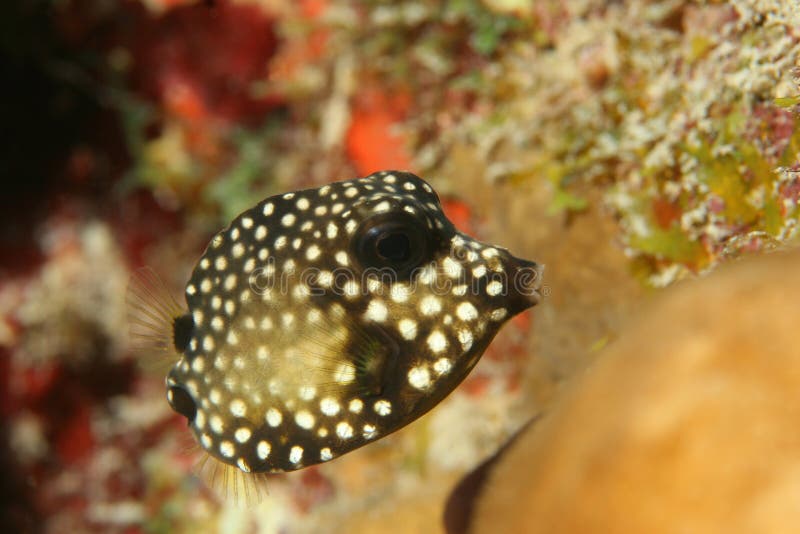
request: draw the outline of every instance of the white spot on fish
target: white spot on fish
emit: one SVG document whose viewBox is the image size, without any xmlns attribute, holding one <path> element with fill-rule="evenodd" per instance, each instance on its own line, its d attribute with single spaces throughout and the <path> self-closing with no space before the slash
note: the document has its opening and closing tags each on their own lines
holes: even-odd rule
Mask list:
<svg viewBox="0 0 800 534">
<path fill-rule="evenodd" d="M 501 293 L 503 289 L 503 285 L 499 281 L 493 280 L 486 286 L 486 293 L 490 296 L 496 296 Z"/>
<path fill-rule="evenodd" d="M 452 366 L 452 362 L 447 358 L 441 358 L 433 364 L 433 369 L 438 375 L 442 375 L 447 373 L 451 370 Z"/>
<path fill-rule="evenodd" d="M 427 343 L 430 349 L 435 353 L 441 352 L 445 350 L 447 346 L 447 340 L 445 336 L 438 330 L 434 330 L 427 338 Z"/>
<path fill-rule="evenodd" d="M 387 416 L 391 414 L 392 408 L 391 404 L 388 400 L 382 399 L 374 402 L 373 408 L 376 413 L 381 416 Z"/>
<path fill-rule="evenodd" d="M 306 410 L 302 410 L 297 412 L 295 416 L 295 423 L 302 428 L 307 429 L 313 428 L 315 422 L 315 418 L 311 413 Z"/>
<path fill-rule="evenodd" d="M 420 301 L 419 309 L 422 314 L 428 316 L 435 315 L 441 311 L 441 303 L 440 299 L 432 295 L 428 295 Z"/>
<path fill-rule="evenodd" d="M 430 374 L 427 368 L 421 365 L 422 366 L 417 366 L 410 369 L 407 376 L 408 382 L 414 388 L 422 390 L 427 388 L 431 385 L 430 378 Z"/>
<path fill-rule="evenodd" d="M 463 350 L 467 351 L 472 347 L 473 341 L 473 335 L 471 331 L 464 329 L 459 330 L 457 335 L 460 342 Z"/>
<path fill-rule="evenodd" d="M 379 300 L 374 299 L 370 301 L 370 302 L 364 315 L 365 319 L 377 322 L 381 322 L 385 321 L 388 315 L 388 310 L 386 306 L 383 302 Z"/>
<path fill-rule="evenodd" d="M 306 253 L 306 258 L 311 261 L 316 260 L 321 254 L 320 248 L 316 245 L 312 245 L 307 248 Z"/>
<path fill-rule="evenodd" d="M 282 416 L 281 412 L 274 408 L 269 408 L 266 414 L 266 420 L 269 426 L 276 427 L 280 425 L 282 421 Z"/>
<path fill-rule="evenodd" d="M 229 458 L 233 456 L 235 452 L 235 448 L 232 442 L 226 440 L 221 442 L 219 447 L 220 453 L 224 456 Z"/>
<path fill-rule="evenodd" d="M 330 416 L 334 416 L 339 413 L 340 409 L 339 403 L 334 399 L 330 397 L 324 397 L 320 402 L 320 411 L 325 415 Z"/>
<path fill-rule="evenodd" d="M 473 304 L 469 302 L 461 302 L 456 309 L 456 315 L 463 321 L 468 321 L 475 320 L 478 316 L 477 310 Z"/>
<path fill-rule="evenodd" d="M 336 427 L 336 434 L 342 439 L 350 439 L 353 435 L 353 429 L 351 425 L 346 422 L 339 422 Z"/>
<path fill-rule="evenodd" d="M 361 412 L 363 408 L 363 403 L 361 399 L 355 398 L 350 401 L 349 404 L 348 408 L 350 412 L 355 413 L 357 414 Z"/>
<path fill-rule="evenodd" d="M 235 439 L 240 443 L 244 443 L 248 441 L 253 433 L 248 428 L 244 427 L 239 427 L 236 431 L 234 435 Z"/>
<path fill-rule="evenodd" d="M 398 329 L 403 338 L 407 340 L 411 341 L 415 339 L 417 334 L 417 323 L 413 319 L 405 318 L 398 321 Z"/>
<path fill-rule="evenodd" d="M 289 461 L 294 464 L 298 464 L 302 459 L 303 454 L 304 450 L 301 446 L 293 446 L 290 451 L 289 457 Z"/>
</svg>

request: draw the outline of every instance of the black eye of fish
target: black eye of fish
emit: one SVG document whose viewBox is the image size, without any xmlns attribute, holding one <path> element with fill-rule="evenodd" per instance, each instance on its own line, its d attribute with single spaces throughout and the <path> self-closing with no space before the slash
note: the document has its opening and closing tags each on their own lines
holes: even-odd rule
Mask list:
<svg viewBox="0 0 800 534">
<path fill-rule="evenodd" d="M 365 221 L 354 235 L 355 253 L 362 266 L 366 268 L 389 268 L 394 270 L 400 278 L 404 277 L 428 259 L 432 250 L 431 231 L 414 216 L 404 213 L 389 213 L 375 216 Z"/>
<path fill-rule="evenodd" d="M 190 394 L 183 388 L 179 386 L 171 386 L 168 390 L 168 401 L 175 412 L 187 418 L 189 423 L 193 422 L 196 416 L 197 410 L 196 404 Z"/>
<path fill-rule="evenodd" d="M 411 241 L 408 235 L 403 232 L 391 232 L 393 233 L 384 234 L 379 237 L 376 242 L 376 251 L 378 256 L 382 259 L 393 262 L 403 262 L 408 261 L 411 255 Z"/>
</svg>

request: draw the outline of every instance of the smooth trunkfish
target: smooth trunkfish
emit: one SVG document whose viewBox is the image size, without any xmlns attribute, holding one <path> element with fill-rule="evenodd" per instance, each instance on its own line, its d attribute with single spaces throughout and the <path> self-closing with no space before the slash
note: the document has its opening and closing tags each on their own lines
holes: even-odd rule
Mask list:
<svg viewBox="0 0 800 534">
<path fill-rule="evenodd" d="M 408 172 L 384 171 L 361 178 L 267 198 L 238 216 L 212 239 L 197 263 L 185 288 L 186 307 L 177 304 L 152 271 L 140 271 L 130 287 L 131 333 L 149 349 L 177 359 L 166 377 L 167 398 L 173 410 L 186 418 L 193 437 L 206 453 L 200 470 L 210 472 L 211 484 L 253 489 L 241 476 L 290 471 L 327 461 L 383 437 L 420 417 L 447 396 L 469 373 L 505 320 L 538 303 L 542 269 L 538 264 L 516 258 L 504 249 L 479 242 L 458 231 L 444 215 L 437 195 L 427 182 Z"/>
</svg>

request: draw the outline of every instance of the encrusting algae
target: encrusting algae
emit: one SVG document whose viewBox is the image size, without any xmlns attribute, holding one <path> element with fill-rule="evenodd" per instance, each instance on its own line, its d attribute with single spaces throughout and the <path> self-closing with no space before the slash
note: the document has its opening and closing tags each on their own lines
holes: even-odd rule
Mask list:
<svg viewBox="0 0 800 534">
<path fill-rule="evenodd" d="M 212 486 L 258 494 L 251 481 L 267 473 L 291 471 L 332 459 L 403 427 L 435 406 L 465 378 L 506 319 L 538 303 L 542 267 L 464 235 L 444 216 L 437 195 L 425 181 L 407 172 L 385 171 L 362 178 L 267 198 L 242 214 L 212 239 L 185 286 L 186 310 L 165 295 L 153 273 L 146 271 L 131 287 L 132 333 L 156 351 L 179 357 L 167 376 L 167 399 L 174 410 L 184 416 L 206 456 L 201 465 L 210 476 Z"/>
</svg>

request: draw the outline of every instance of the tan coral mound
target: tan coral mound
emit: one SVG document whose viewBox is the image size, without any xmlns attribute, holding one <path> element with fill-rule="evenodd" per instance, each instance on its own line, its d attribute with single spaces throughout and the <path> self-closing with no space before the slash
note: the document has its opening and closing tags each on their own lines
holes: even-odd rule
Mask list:
<svg viewBox="0 0 800 534">
<path fill-rule="evenodd" d="M 475 512 L 472 533 L 538 533 L 787 533 L 800 531 L 800 278 L 800 253 L 796 251 L 744 261 L 701 280 L 679 286 L 652 305 L 586 373 L 573 381 L 547 416 L 518 440 L 492 473 Z"/>
</svg>

